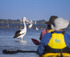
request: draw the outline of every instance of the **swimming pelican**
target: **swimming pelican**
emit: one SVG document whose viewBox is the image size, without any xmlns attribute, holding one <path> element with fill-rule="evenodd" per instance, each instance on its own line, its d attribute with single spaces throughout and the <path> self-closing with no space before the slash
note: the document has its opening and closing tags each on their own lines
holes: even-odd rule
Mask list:
<svg viewBox="0 0 70 57">
<path fill-rule="evenodd" d="M 33 24 L 33 21 L 32 20 L 30 21 L 31 23 L 28 27 L 28 28 L 32 28 Z"/>
<path fill-rule="evenodd" d="M 40 30 L 37 28 L 36 26 L 36 30 Z"/>
<path fill-rule="evenodd" d="M 23 38 L 27 31 L 27 29 L 25 21 L 29 23 L 31 23 L 25 18 L 27 17 L 23 17 L 23 21 L 22 19 L 24 26 L 24 28 L 19 30 L 15 32 L 15 34 L 13 38 L 19 38 L 17 39 L 21 38 L 23 41 Z"/>
</svg>

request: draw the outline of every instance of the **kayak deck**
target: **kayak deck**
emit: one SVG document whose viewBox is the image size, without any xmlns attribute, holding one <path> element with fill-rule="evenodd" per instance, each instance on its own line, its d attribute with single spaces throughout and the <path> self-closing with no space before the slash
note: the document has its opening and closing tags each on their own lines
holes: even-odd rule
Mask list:
<svg viewBox="0 0 70 57">
<path fill-rule="evenodd" d="M 47 53 L 41 56 L 38 57 L 61 57 L 61 53 Z M 70 54 L 68 53 L 62 53 L 62 56 L 65 57 L 70 57 Z"/>
</svg>

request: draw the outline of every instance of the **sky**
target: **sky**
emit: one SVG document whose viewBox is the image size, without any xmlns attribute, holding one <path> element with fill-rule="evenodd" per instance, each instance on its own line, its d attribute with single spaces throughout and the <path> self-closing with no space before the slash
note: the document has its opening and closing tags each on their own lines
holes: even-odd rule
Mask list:
<svg viewBox="0 0 70 57">
<path fill-rule="evenodd" d="M 30 20 L 42 20 L 43 19 L 47 21 L 49 20 L 50 16 L 55 16 L 62 17 L 70 21 L 70 0 L 0 0 L 0 19 L 12 19 L 17 20 L 17 19 L 21 20 L 23 16 L 24 17 L 25 17 Z"/>
</svg>

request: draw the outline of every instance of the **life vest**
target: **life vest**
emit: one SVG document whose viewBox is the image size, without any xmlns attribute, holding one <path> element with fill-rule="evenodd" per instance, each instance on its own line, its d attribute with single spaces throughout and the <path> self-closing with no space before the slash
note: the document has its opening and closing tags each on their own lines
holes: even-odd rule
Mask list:
<svg viewBox="0 0 70 57">
<path fill-rule="evenodd" d="M 52 33 L 52 35 L 48 44 L 48 46 L 49 46 L 54 49 L 62 49 L 66 47 L 66 44 L 64 39 L 64 35 L 61 33 Z"/>
<path fill-rule="evenodd" d="M 55 30 L 51 29 L 47 32 L 49 33 L 54 31 Z"/>
</svg>

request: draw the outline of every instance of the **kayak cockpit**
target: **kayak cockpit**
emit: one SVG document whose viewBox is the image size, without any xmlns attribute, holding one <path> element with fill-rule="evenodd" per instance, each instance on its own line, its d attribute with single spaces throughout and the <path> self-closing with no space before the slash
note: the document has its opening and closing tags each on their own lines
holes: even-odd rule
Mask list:
<svg viewBox="0 0 70 57">
<path fill-rule="evenodd" d="M 62 53 L 62 56 L 61 53 L 47 53 L 41 56 L 38 57 L 70 57 L 70 54 L 68 53 Z"/>
</svg>

